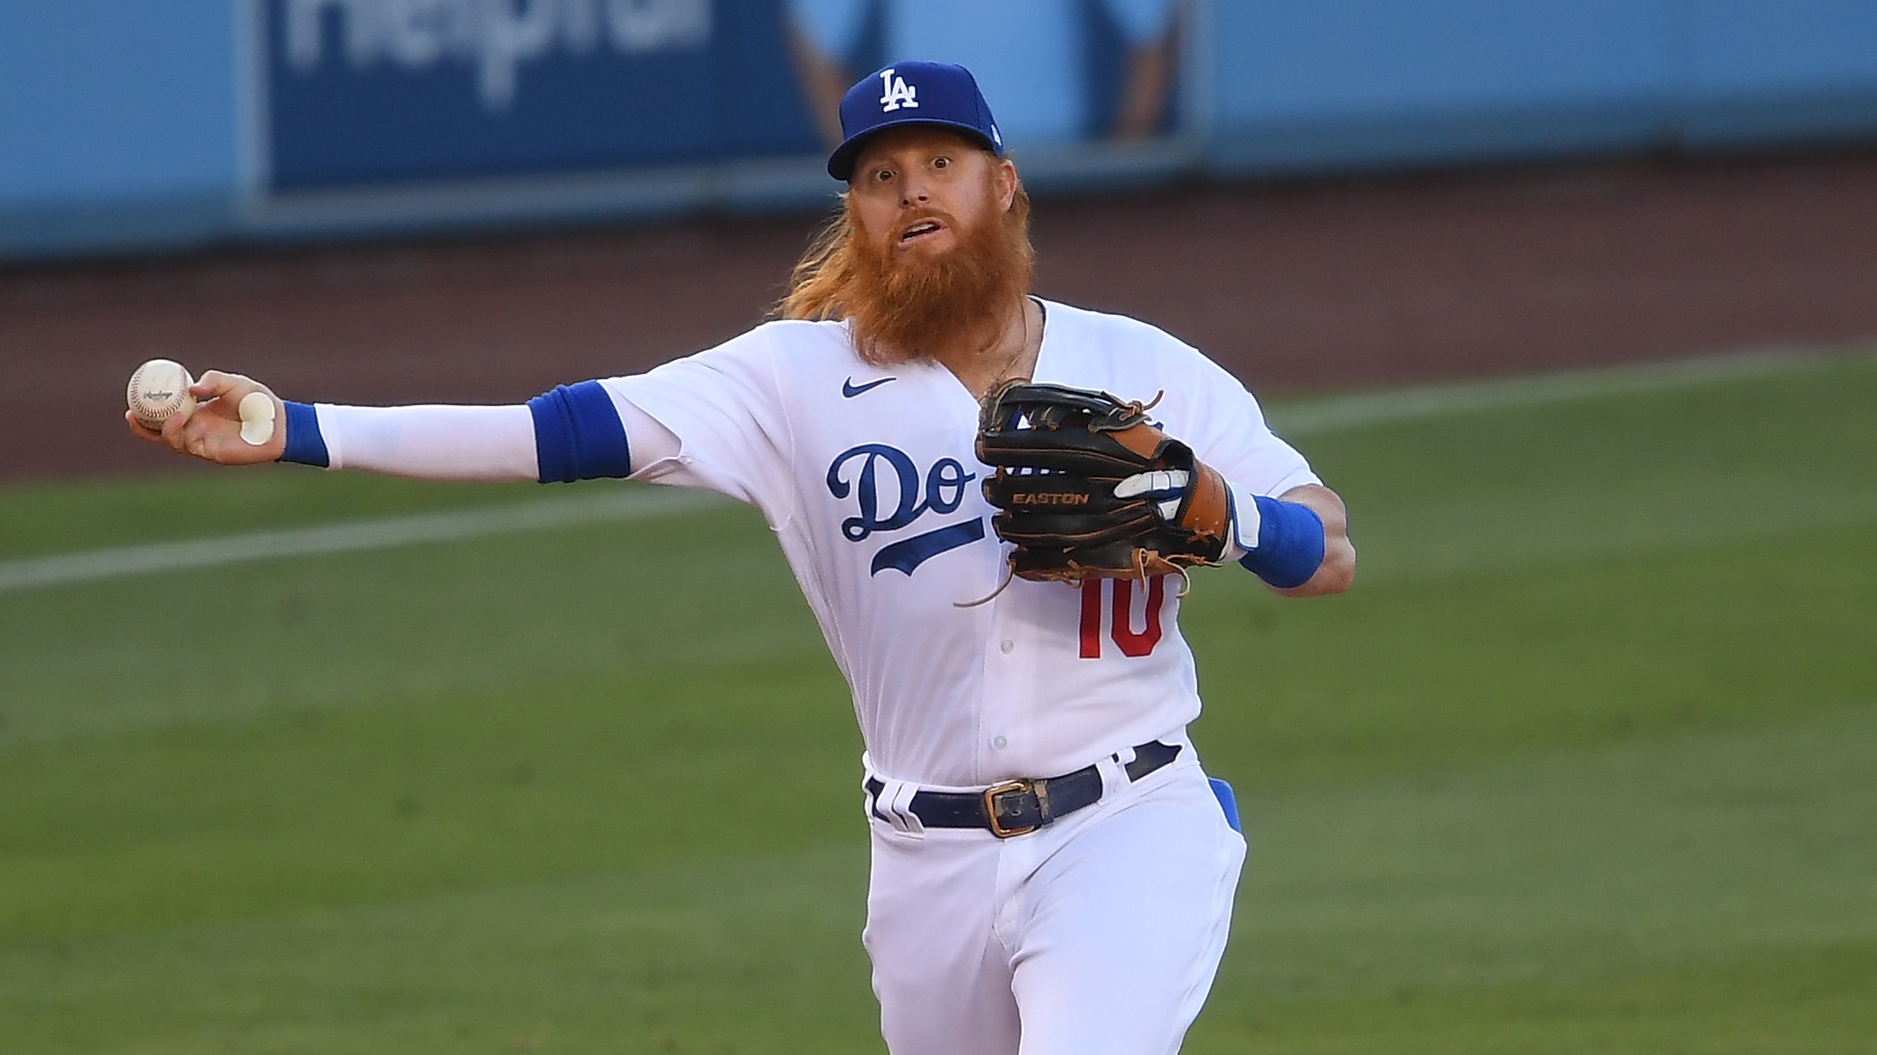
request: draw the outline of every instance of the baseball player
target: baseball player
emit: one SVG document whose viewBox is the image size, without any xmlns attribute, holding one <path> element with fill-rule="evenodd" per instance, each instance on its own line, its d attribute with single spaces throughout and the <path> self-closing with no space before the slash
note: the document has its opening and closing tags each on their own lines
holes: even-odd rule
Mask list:
<svg viewBox="0 0 1877 1055">
<path fill-rule="evenodd" d="M 562 481 L 614 477 L 707 488 L 756 505 L 774 531 L 849 686 L 865 744 L 863 784 L 873 857 L 865 934 L 886 1043 L 894 1055 L 1076 1055 L 1175 1052 L 1206 996 L 1221 958 L 1245 846 L 1227 788 L 1209 781 L 1185 729 L 1201 710 L 1193 658 L 1179 631 L 1180 575 L 1050 581 L 1011 576 L 1013 549 L 983 488 L 990 469 L 978 458 L 981 403 L 1012 379 L 1150 400 L 1153 425 L 1197 457 L 1191 471 L 1138 473 L 1115 488 L 1151 501 L 1158 517 L 1199 520 L 1216 562 L 1236 562 L 1283 594 L 1307 597 L 1346 590 L 1355 567 L 1342 504 L 1295 450 L 1269 432 L 1255 399 L 1223 369 L 1151 325 L 1031 297 L 1027 199 L 987 103 L 963 66 L 904 61 L 862 79 L 841 102 L 844 138 L 827 170 L 848 185 L 842 210 L 797 267 L 777 319 L 716 347 L 640 374 L 563 386 L 520 405 L 368 407 L 279 403 L 284 428 L 262 447 L 241 441 L 236 405 L 263 385 L 214 371 L 196 385 L 197 411 L 139 435 L 222 464 L 280 460 L 425 478 Z M 1223 482 L 1207 503 L 1191 498 L 1203 479 Z"/>
</svg>

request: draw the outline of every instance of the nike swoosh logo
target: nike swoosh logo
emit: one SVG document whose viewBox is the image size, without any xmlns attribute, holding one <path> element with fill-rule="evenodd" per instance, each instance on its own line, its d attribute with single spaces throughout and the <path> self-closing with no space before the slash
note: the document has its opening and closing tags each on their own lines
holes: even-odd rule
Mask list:
<svg viewBox="0 0 1877 1055">
<path fill-rule="evenodd" d="M 897 379 L 890 376 L 857 386 L 853 384 L 851 377 L 845 380 L 842 387 L 842 395 L 847 398 L 853 398 L 869 390 Z"/>
</svg>

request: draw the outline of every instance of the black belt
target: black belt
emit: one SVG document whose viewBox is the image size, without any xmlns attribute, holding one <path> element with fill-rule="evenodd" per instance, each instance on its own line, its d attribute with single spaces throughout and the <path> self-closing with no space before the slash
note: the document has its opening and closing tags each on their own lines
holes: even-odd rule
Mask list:
<svg viewBox="0 0 1877 1055">
<path fill-rule="evenodd" d="M 1050 824 L 1055 820 L 1099 801 L 1103 790 L 1102 775 L 1095 764 L 1071 773 L 1051 778 L 1009 781 L 978 792 L 919 791 L 912 798 L 909 811 L 929 828 L 985 828 L 1001 839 L 1023 834 Z M 1154 741 L 1134 747 L 1135 758 L 1124 767 L 1130 782 L 1137 781 L 1176 759 L 1183 747 Z M 874 815 L 882 820 L 889 820 L 877 807 L 878 796 L 886 785 L 878 779 L 870 776 L 864 786 L 875 802 Z"/>
</svg>

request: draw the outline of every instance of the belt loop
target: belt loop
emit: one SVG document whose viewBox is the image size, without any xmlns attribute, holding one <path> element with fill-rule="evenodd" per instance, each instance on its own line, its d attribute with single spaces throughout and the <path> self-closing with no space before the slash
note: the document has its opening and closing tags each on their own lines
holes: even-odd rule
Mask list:
<svg viewBox="0 0 1877 1055">
<path fill-rule="evenodd" d="M 1130 782 L 1125 769 L 1126 761 L 1132 761 L 1133 748 L 1126 748 L 1116 755 L 1104 756 L 1095 763 L 1102 782 L 1102 799 L 1105 800 L 1127 788 Z"/>
<path fill-rule="evenodd" d="M 901 780 L 879 777 L 883 787 L 875 799 L 874 810 L 897 830 L 908 835 L 923 836 L 925 832 L 924 822 L 912 811 L 912 801 L 919 789 L 918 785 Z"/>
<path fill-rule="evenodd" d="M 874 778 L 873 770 L 869 754 L 863 751 L 861 758 L 863 777 L 861 781 L 861 786 L 863 793 L 863 815 L 869 820 L 873 819 L 876 807 L 874 794 L 869 784 Z"/>
</svg>

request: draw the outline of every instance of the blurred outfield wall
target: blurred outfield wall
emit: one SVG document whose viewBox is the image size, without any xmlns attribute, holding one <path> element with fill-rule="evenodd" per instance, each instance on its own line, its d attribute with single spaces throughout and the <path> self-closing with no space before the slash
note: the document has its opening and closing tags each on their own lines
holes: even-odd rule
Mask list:
<svg viewBox="0 0 1877 1055">
<path fill-rule="evenodd" d="M 962 60 L 977 71 L 1031 182 L 1041 189 L 1615 154 L 1664 149 L 1758 148 L 1877 139 L 1877 4 L 1864 0 L 864 0 L 16 0 L 0 5 L 0 258 L 26 258 L 266 240 L 815 206 L 836 189 L 820 167 L 840 86 L 898 56 Z"/>
</svg>

